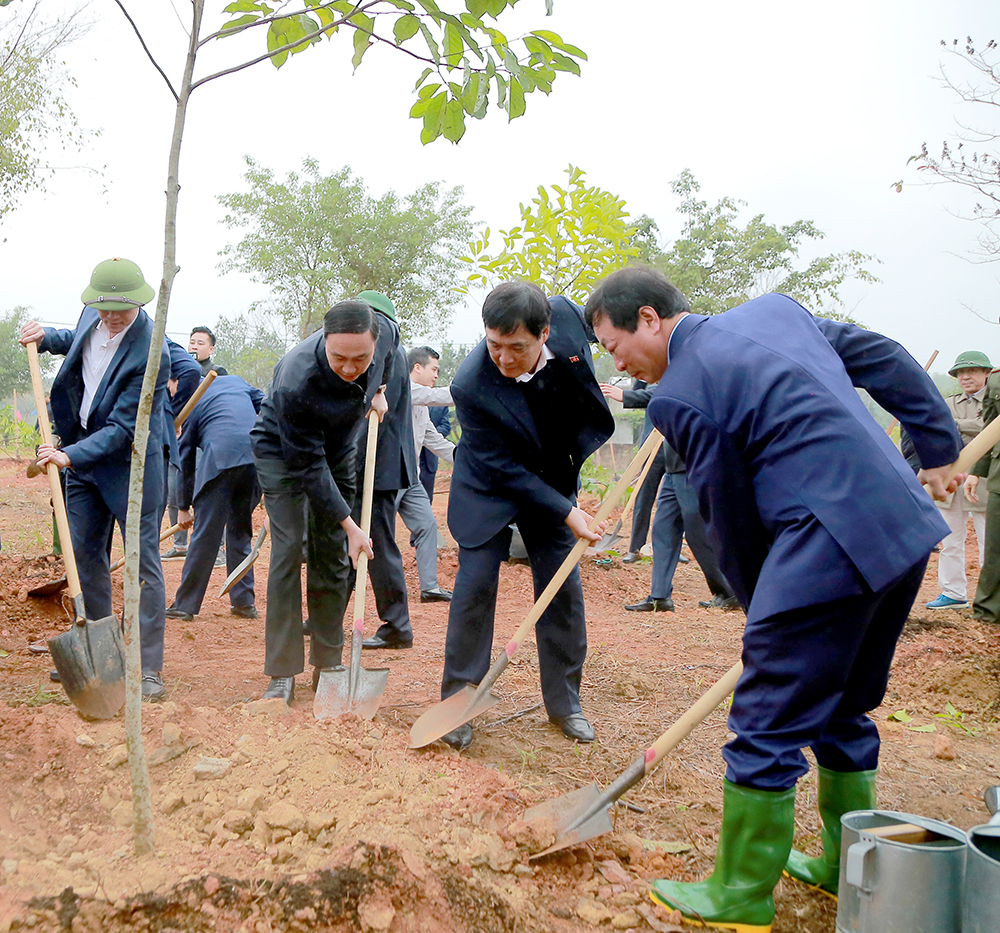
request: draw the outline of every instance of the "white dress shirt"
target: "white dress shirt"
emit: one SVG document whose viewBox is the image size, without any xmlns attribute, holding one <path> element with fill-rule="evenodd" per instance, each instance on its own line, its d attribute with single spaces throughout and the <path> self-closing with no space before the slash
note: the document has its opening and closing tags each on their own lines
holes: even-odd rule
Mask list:
<svg viewBox="0 0 1000 933">
<path fill-rule="evenodd" d="M 124 337 L 134 321 L 113 337 L 103 321 L 99 320 L 82 349 L 82 370 L 84 389 L 80 410 L 80 420 L 82 427 L 86 429 L 90 411 L 96 392 Z"/>
</svg>

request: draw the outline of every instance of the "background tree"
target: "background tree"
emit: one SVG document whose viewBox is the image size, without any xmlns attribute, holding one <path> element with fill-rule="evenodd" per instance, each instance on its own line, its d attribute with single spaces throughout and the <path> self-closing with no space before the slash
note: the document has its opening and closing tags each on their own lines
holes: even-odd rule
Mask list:
<svg viewBox="0 0 1000 933">
<path fill-rule="evenodd" d="M 928 183 L 945 183 L 957 185 L 971 192 L 973 200 L 970 218 L 981 225 L 975 257 L 978 261 L 993 261 L 1000 257 L 1000 162 L 997 145 L 1000 135 L 995 128 L 1000 108 L 1000 51 L 996 42 L 992 39 L 979 49 L 970 36 L 962 47 L 957 39 L 950 44 L 940 41 L 948 54 L 959 61 L 963 77 L 957 80 L 942 66 L 942 84 L 956 95 L 961 102 L 976 105 L 981 117 L 975 127 L 960 123 L 961 132 L 955 139 L 942 141 L 940 155 L 932 156 L 925 142 L 919 153 L 909 159 Z M 894 184 L 897 192 L 902 191 L 903 181 Z"/>
<path fill-rule="evenodd" d="M 213 360 L 233 374 L 240 376 L 252 385 L 265 390 L 270 383 L 274 367 L 289 348 L 297 343 L 299 338 L 297 328 L 290 333 L 285 325 L 282 317 L 277 311 L 261 306 L 231 317 L 220 315 L 214 329 L 217 340 Z"/>
<path fill-rule="evenodd" d="M 347 167 L 324 177 L 315 159 L 304 159 L 301 175 L 292 171 L 282 182 L 248 156 L 245 177 L 250 191 L 219 196 L 228 212 L 223 221 L 228 228 L 246 231 L 240 241 L 223 249 L 222 272 L 241 271 L 272 289 L 269 301 L 290 331 L 304 337 L 320 328 L 325 311 L 335 302 L 369 288 L 387 294 L 395 304 L 403 338 L 407 341 L 417 335 L 440 336 L 445 330 L 459 295 L 455 289 L 461 264 L 456 257 L 470 235 L 469 207 L 461 203 L 462 188 L 443 189 L 439 183 L 429 183 L 402 197 L 391 191 L 377 199 L 368 194 L 362 180 Z"/>
<path fill-rule="evenodd" d="M 539 89 L 548 94 L 557 71 L 580 72 L 577 60 L 587 56 L 550 31 L 536 30 L 512 44 L 492 23 L 519 0 L 465 0 L 460 12 L 442 11 L 435 0 L 303 0 L 307 11 L 289 12 L 255 0 L 234 0 L 225 12 L 239 14 L 213 33 L 202 35 L 205 0 L 190 0 L 191 17 L 181 78 L 177 89 L 154 57 L 122 0 L 115 0 L 135 31 L 144 52 L 163 79 L 176 103 L 167 170 L 163 266 L 149 354 L 137 414 L 128 502 L 126 560 L 124 574 L 126 673 L 125 729 L 133 796 L 135 849 L 140 856 L 155 850 L 155 832 L 147 765 L 142 738 L 138 607 L 139 601 L 138 548 L 145 451 L 173 280 L 176 275 L 176 228 L 180 155 L 190 94 L 204 84 L 270 59 L 276 67 L 340 30 L 353 36 L 353 64 L 358 67 L 366 50 L 377 41 L 398 49 L 426 65 L 416 83 L 420 96 L 410 115 L 422 119 L 421 139 L 426 143 L 442 136 L 455 141 L 465 132 L 465 115 L 482 119 L 488 109 L 488 91 L 497 90 L 497 104 L 512 120 L 525 112 L 525 94 Z M 265 27 L 266 51 L 250 60 L 238 61 L 200 78 L 195 77 L 199 49 L 209 42 L 258 27 Z M 427 52 L 404 46 L 418 35 Z M 545 0 L 549 12 L 554 0 Z"/>
<path fill-rule="evenodd" d="M 696 196 L 701 187 L 689 170 L 685 170 L 671 184 L 672 191 L 682 199 L 678 209 L 684 221 L 680 236 L 651 262 L 685 293 L 696 313 L 716 314 L 767 292 L 778 291 L 799 300 L 815 313 L 841 320 L 851 320 L 839 305 L 841 284 L 852 278 L 871 283 L 879 281 L 865 266 L 876 259 L 854 249 L 813 259 L 803 268 L 796 267 L 802 245 L 825 237 L 811 221 L 799 220 L 789 225 L 775 226 L 758 213 L 742 226 L 739 221 L 740 208 L 747 203 L 727 196 L 711 205 Z"/>
<path fill-rule="evenodd" d="M 0 399 L 8 399 L 16 392 L 26 394 L 32 408 L 34 404 L 30 397 L 31 383 L 29 372 L 25 362 L 24 350 L 18 343 L 21 327 L 29 318 L 29 308 L 19 306 L 0 314 Z M 40 354 L 40 366 L 44 377 L 53 371 L 55 362 L 50 354 Z"/>
<path fill-rule="evenodd" d="M 608 273 L 630 261 L 645 257 L 640 232 L 630 223 L 624 200 L 598 187 L 585 184 L 585 171 L 571 165 L 566 169 L 567 185 L 538 186 L 538 195 L 528 205 L 520 204 L 521 224 L 499 234 L 504 244 L 498 253 L 490 253 L 491 230 L 487 226 L 469 246 L 469 255 L 460 258 L 475 269 L 467 276 L 470 283 L 487 287 L 512 279 L 527 279 L 538 284 L 550 295 L 565 295 L 582 305 L 596 283 Z"/>
<path fill-rule="evenodd" d="M 63 149 L 79 147 L 85 136 L 64 96 L 64 90 L 75 83 L 65 70 L 59 58 L 60 48 L 84 35 L 88 26 L 77 9 L 55 21 L 44 20 L 39 14 L 40 2 L 29 5 L 20 3 L 5 14 L 0 24 L 0 218 L 16 205 L 20 195 L 31 189 L 43 187 L 46 176 L 41 154 L 47 139 L 57 132 Z M 0 7 L 10 5 L 12 0 L 1 0 Z"/>
</svg>

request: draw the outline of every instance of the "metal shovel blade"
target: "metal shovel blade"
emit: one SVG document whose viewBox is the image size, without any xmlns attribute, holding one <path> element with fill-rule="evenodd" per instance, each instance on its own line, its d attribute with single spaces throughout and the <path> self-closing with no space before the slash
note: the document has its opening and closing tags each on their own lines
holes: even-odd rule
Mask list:
<svg viewBox="0 0 1000 933">
<path fill-rule="evenodd" d="M 605 532 L 600 541 L 595 547 L 596 552 L 606 551 L 612 549 L 624 538 L 620 533 L 623 521 L 619 519 L 613 530 L 609 532 Z"/>
<path fill-rule="evenodd" d="M 74 624 L 71 629 L 48 640 L 51 655 L 66 694 L 85 718 L 100 720 L 110 719 L 120 711 L 125 702 L 124 646 L 119 620 L 113 616 L 98 620 Z"/>
<path fill-rule="evenodd" d="M 563 849 L 572 847 L 614 830 L 607 806 L 599 807 L 601 792 L 597 784 L 589 785 L 553 800 L 543 802 L 527 810 L 524 816 L 525 821 L 544 819 L 552 821 L 555 832 L 556 841 L 544 850 L 529 856 L 530 861 Z M 569 829 L 590 811 L 597 808 L 596 812 L 578 826 Z"/>
<path fill-rule="evenodd" d="M 227 594 L 233 586 L 243 578 L 256 560 L 259 554 L 268 530 L 268 524 L 265 522 L 260 529 L 250 552 L 226 579 L 218 594 L 219 598 Z"/>
<path fill-rule="evenodd" d="M 313 710 L 316 719 L 334 718 L 351 712 L 364 720 L 371 720 L 377 711 L 387 684 L 389 673 L 389 668 L 367 669 L 359 668 L 357 684 L 352 697 L 350 668 L 342 667 L 322 669 L 316 691 Z"/>
<path fill-rule="evenodd" d="M 476 699 L 477 688 L 467 683 L 461 691 L 438 703 L 419 717 L 411 728 L 410 735 L 410 748 L 421 748 L 438 739 L 490 709 L 501 701 L 489 691 Z"/>
<path fill-rule="evenodd" d="M 47 597 L 55 594 L 67 587 L 68 583 L 65 575 L 60 578 L 38 585 L 28 590 L 28 595 L 34 597 Z"/>
</svg>

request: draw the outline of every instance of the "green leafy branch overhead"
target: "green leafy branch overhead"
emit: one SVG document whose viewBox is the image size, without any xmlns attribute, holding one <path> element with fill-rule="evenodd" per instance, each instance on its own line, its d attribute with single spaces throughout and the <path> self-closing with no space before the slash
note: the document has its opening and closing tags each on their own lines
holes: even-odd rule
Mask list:
<svg viewBox="0 0 1000 933">
<path fill-rule="evenodd" d="M 505 111 L 510 121 L 525 112 L 525 95 L 537 90 L 548 94 L 559 71 L 580 75 L 580 61 L 587 59 L 585 53 L 550 30 L 535 30 L 512 41 L 494 25 L 498 17 L 520 0 L 464 0 L 464 12 L 446 12 L 433 0 L 369 0 L 360 3 L 349 0 L 303 0 L 303 9 L 291 13 L 259 0 L 233 0 L 224 10 L 234 16 L 202 43 L 261 27 L 266 28 L 267 54 L 238 67 L 243 68 L 267 57 L 279 68 L 291 57 L 344 30 L 352 30 L 353 66 L 357 69 L 369 48 L 379 43 L 392 46 L 425 65 L 414 87 L 418 97 L 409 115 L 422 121 L 421 142 L 428 143 L 441 136 L 456 143 L 464 135 L 466 117 L 481 119 L 487 112 L 491 90 L 497 107 Z M 193 82 L 192 88 L 232 69 Z M 546 0 L 547 12 L 551 13 L 552 0 Z"/>
</svg>

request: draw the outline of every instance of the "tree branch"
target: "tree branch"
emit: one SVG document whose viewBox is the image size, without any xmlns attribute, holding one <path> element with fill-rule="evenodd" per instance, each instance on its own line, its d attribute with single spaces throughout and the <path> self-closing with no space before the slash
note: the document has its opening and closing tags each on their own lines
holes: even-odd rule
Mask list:
<svg viewBox="0 0 1000 933">
<path fill-rule="evenodd" d="M 131 25 L 142 47 L 151 63 L 163 78 L 175 101 L 179 101 L 179 96 L 168 77 L 152 55 L 134 21 L 125 8 L 121 0 L 115 0 L 123 14 Z"/>
</svg>

